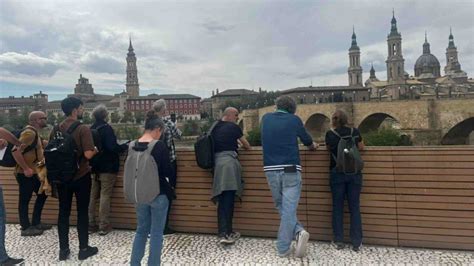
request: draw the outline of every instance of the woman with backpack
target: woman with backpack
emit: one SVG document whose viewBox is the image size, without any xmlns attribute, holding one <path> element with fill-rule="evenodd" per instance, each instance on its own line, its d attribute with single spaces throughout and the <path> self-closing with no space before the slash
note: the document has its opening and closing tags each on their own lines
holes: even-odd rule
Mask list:
<svg viewBox="0 0 474 266">
<path fill-rule="evenodd" d="M 359 151 L 364 149 L 364 144 L 358 128 L 347 127 L 348 119 L 346 114 L 341 110 L 337 110 L 332 116 L 332 129 L 326 133 L 325 140 L 327 149 L 330 153 L 330 184 L 332 195 L 333 208 L 332 213 L 332 224 L 334 237 L 333 243 L 337 249 L 344 249 L 344 230 L 343 225 L 344 205 L 344 199 L 347 198 L 350 214 L 350 237 L 353 251 L 359 252 L 362 242 L 362 229 L 360 209 L 360 194 L 362 187 L 362 176 L 361 171 L 363 167 L 363 163 L 360 156 Z"/>
<path fill-rule="evenodd" d="M 163 232 L 166 220 L 168 205 L 169 201 L 174 197 L 174 193 L 168 181 L 170 176 L 173 176 L 173 172 L 170 162 L 169 153 L 165 143 L 159 140 L 165 126 L 164 122 L 151 110 L 147 115 L 145 122 L 145 130 L 142 136 L 137 140 L 130 143 L 129 149 L 124 171 L 124 189 L 125 197 L 128 201 L 136 204 L 137 222 L 136 234 L 134 239 L 130 265 L 141 265 L 141 261 L 144 255 L 148 235 L 150 235 L 149 255 L 147 265 L 160 265 L 161 261 L 161 253 L 163 241 Z"/>
</svg>

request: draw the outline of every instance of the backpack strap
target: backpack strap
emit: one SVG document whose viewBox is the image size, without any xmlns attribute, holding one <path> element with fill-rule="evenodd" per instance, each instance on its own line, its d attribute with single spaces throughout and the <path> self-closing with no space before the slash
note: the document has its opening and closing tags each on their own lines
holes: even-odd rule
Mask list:
<svg viewBox="0 0 474 266">
<path fill-rule="evenodd" d="M 25 150 L 21 153 L 24 154 L 34 149 L 36 150 L 36 147 L 38 143 L 38 134 L 36 130 L 32 127 L 26 126 L 22 131 L 23 133 L 23 131 L 28 129 L 33 131 L 35 135 L 34 134 L 34 139 L 32 143 L 33 144 L 31 144 L 25 148 Z"/>
<path fill-rule="evenodd" d="M 342 138 L 340 135 L 335 129 L 331 128 L 331 130 L 337 137 Z"/>
<path fill-rule="evenodd" d="M 79 121 L 75 121 L 75 123 L 74 121 L 68 129 L 67 129 L 66 133 L 68 134 L 72 134 L 79 125 L 81 125 L 81 122 Z"/>
<path fill-rule="evenodd" d="M 207 133 L 209 135 L 211 135 L 213 130 L 217 124 L 218 124 L 220 120 L 216 121 L 212 124 Z"/>
<path fill-rule="evenodd" d="M 154 140 L 149 143 L 145 152 L 149 155 L 151 155 L 152 152 L 155 146 L 160 140 Z"/>
</svg>

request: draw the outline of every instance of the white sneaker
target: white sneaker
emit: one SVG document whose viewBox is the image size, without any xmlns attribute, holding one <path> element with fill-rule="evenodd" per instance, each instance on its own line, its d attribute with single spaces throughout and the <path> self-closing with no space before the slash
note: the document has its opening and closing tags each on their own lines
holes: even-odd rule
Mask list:
<svg viewBox="0 0 474 266">
<path fill-rule="evenodd" d="M 306 254 L 307 245 L 310 235 L 307 231 L 303 229 L 297 234 L 296 239 L 296 247 L 295 256 L 299 258 L 304 257 Z"/>
</svg>

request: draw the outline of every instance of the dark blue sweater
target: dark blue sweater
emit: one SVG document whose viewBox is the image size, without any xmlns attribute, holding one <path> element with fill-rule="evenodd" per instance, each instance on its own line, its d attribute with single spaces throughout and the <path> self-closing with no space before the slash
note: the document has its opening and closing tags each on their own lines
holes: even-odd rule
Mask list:
<svg viewBox="0 0 474 266">
<path fill-rule="evenodd" d="M 261 124 L 261 135 L 263 151 L 264 165 L 264 171 L 283 170 L 284 166 L 296 165 L 298 170 L 301 171 L 298 143 L 298 137 L 306 147 L 307 146 L 311 145 L 313 141 L 311 137 L 306 131 L 300 118 L 296 115 L 280 111 L 272 113 L 268 113 L 263 116 Z"/>
</svg>

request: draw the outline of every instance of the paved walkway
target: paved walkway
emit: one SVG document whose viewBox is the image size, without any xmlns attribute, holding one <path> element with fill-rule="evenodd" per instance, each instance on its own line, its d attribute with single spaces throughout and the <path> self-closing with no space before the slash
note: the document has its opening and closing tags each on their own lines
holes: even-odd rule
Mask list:
<svg viewBox="0 0 474 266">
<path fill-rule="evenodd" d="M 217 237 L 209 235 L 185 234 L 176 234 L 166 237 L 162 257 L 162 265 L 226 265 L 230 264 L 247 265 L 339 265 L 346 264 L 369 265 L 389 264 L 422 265 L 438 265 L 442 264 L 459 265 L 474 265 L 474 252 L 399 248 L 365 245 L 360 253 L 355 253 L 349 249 L 337 250 L 327 242 L 311 241 L 308 248 L 308 256 L 302 259 L 294 258 L 280 258 L 275 254 L 274 239 L 242 237 L 234 246 L 224 247 L 217 243 Z M 78 246 L 77 233 L 74 226 L 70 231 L 71 257 L 68 261 L 59 263 L 58 258 L 58 240 L 56 227 L 37 237 L 20 237 L 19 225 L 7 225 L 6 243 L 9 254 L 14 257 L 24 257 L 27 265 L 77 265 L 81 263 L 77 260 Z M 101 236 L 94 234 L 90 236 L 90 244 L 99 248 L 99 254 L 85 261 L 80 265 L 126 265 L 129 261 L 134 233 L 133 231 L 117 230 L 106 236 Z"/>
</svg>

